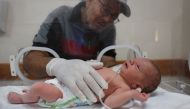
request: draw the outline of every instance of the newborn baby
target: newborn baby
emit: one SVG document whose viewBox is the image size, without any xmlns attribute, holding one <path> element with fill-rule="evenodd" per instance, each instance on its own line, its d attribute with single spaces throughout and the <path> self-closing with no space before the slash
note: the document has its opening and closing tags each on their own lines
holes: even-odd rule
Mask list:
<svg viewBox="0 0 190 109">
<path fill-rule="evenodd" d="M 148 92 L 149 93 L 155 90 L 158 86 L 161 80 L 161 76 L 159 71 L 155 65 L 149 60 L 145 58 L 138 58 L 131 60 L 127 60 L 121 65 L 117 71 L 114 71 L 113 68 L 108 68 L 104 67 L 96 71 L 108 82 L 108 89 L 104 90 L 105 95 L 101 95 L 99 96 L 104 96 L 102 100 L 105 104 L 111 108 L 116 108 L 121 106 L 129 101 L 129 100 L 134 99 L 138 100 L 143 102 L 147 100 L 149 96 Z M 56 106 L 56 105 L 61 108 L 66 107 L 79 106 L 89 104 L 90 100 L 82 101 L 80 100 L 70 92 L 68 88 L 67 88 L 61 83 L 56 80 L 58 79 L 52 79 L 54 80 L 50 80 L 43 82 L 38 82 L 32 85 L 29 90 L 24 90 L 24 94 L 20 94 L 15 92 L 10 92 L 8 95 L 8 99 L 10 103 L 15 104 L 21 104 L 36 103 L 40 102 L 41 106 L 47 107 L 50 106 Z M 134 90 L 138 88 L 142 90 L 140 91 Z M 80 84 L 75 83 L 79 86 Z"/>
</svg>

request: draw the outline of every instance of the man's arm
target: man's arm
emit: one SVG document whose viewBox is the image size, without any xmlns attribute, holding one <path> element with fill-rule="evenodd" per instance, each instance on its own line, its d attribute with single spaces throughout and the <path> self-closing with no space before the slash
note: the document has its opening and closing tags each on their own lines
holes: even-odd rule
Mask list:
<svg viewBox="0 0 190 109">
<path fill-rule="evenodd" d="M 105 99 L 104 103 L 107 105 L 112 108 L 116 108 L 121 106 L 123 105 L 133 98 L 138 100 L 141 101 L 145 101 L 147 100 L 149 96 L 147 94 L 143 93 L 139 93 L 138 91 L 134 90 L 128 90 L 120 88 L 121 89 L 118 89 L 112 94 Z"/>
<path fill-rule="evenodd" d="M 52 59 L 47 52 L 37 51 L 31 51 L 25 55 L 23 59 L 23 66 L 25 71 L 30 75 L 37 78 L 41 78 L 46 77 L 48 76 L 46 72 L 46 67 L 47 63 L 51 60 L 49 59 Z"/>
</svg>

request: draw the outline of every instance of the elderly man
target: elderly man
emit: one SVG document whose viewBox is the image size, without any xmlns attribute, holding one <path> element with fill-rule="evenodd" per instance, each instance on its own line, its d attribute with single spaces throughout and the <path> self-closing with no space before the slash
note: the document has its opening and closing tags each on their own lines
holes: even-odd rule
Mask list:
<svg viewBox="0 0 190 109">
<path fill-rule="evenodd" d="M 101 63 L 96 65 L 91 65 L 84 60 L 95 59 L 99 52 L 104 48 L 111 45 L 115 44 L 115 40 L 116 32 L 114 24 L 119 21 L 118 17 L 121 12 L 128 17 L 130 16 L 130 10 L 125 0 L 86 0 L 81 2 L 72 8 L 67 6 L 62 6 L 58 8 L 51 12 L 41 26 L 39 31 L 35 37 L 33 41 L 33 46 L 47 47 L 53 49 L 58 53 L 61 58 L 55 58 L 46 52 L 36 51 L 32 51 L 25 55 L 24 60 L 24 68 L 27 72 L 29 74 L 37 77 L 54 76 L 61 82 L 62 82 L 71 89 L 72 92 L 81 99 L 83 100 L 87 98 L 93 102 L 97 100 L 94 94 L 104 96 L 102 89 L 106 89 L 108 86 L 104 79 L 94 70 L 94 67 L 101 67 Z M 105 66 L 109 66 L 114 65 L 115 61 L 115 57 L 116 53 L 113 49 L 102 56 L 102 61 Z"/>
</svg>

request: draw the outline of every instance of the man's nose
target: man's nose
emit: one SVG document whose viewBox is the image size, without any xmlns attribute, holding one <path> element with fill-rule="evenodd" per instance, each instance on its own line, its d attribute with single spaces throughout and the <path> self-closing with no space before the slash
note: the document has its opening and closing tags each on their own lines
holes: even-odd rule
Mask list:
<svg viewBox="0 0 190 109">
<path fill-rule="evenodd" d="M 113 23 L 114 20 L 113 19 L 111 16 L 106 16 L 104 19 L 104 21 L 108 24 Z"/>
</svg>

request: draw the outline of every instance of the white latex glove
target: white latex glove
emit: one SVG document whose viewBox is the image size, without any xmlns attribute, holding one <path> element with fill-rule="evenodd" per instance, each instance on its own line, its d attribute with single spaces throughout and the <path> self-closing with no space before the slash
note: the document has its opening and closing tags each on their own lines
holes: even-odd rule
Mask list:
<svg viewBox="0 0 190 109">
<path fill-rule="evenodd" d="M 46 69 L 46 71 L 49 76 L 56 76 L 57 79 L 62 82 L 78 97 L 83 101 L 85 101 L 87 96 L 87 98 L 91 101 L 94 102 L 98 101 L 93 93 L 93 92 L 97 95 L 102 95 L 103 98 L 104 94 L 104 93 L 102 89 L 107 89 L 108 87 L 108 85 L 106 81 L 96 72 L 92 66 L 91 66 L 86 62 L 82 60 L 74 59 L 70 60 L 66 60 L 61 58 L 54 58 L 47 64 Z M 100 65 L 103 66 L 103 65 L 104 64 Z M 98 66 L 97 64 L 96 66 Z"/>
<path fill-rule="evenodd" d="M 93 67 L 93 68 L 97 70 L 97 69 L 101 69 L 103 67 L 103 63 L 96 60 L 89 60 L 87 61 L 86 62 L 86 63 Z"/>
</svg>

